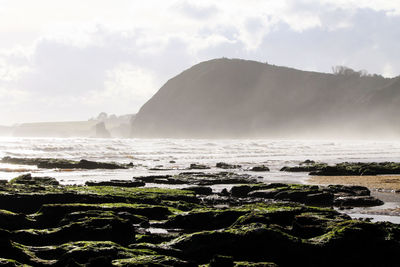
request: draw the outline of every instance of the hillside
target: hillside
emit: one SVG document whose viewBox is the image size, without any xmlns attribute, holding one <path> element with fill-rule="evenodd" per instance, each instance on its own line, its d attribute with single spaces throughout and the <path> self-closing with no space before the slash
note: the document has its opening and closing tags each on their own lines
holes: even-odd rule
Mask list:
<svg viewBox="0 0 400 267">
<path fill-rule="evenodd" d="M 141 108 L 132 124 L 132 135 L 136 137 L 286 137 L 302 137 L 329 136 L 362 134 L 373 135 L 383 130 L 378 126 L 389 127 L 388 132 L 395 134 L 399 133 L 399 127 L 390 122 L 398 112 L 398 104 L 400 100 L 400 80 L 384 78 L 378 75 L 364 76 L 355 71 L 344 74 L 332 74 L 304 71 L 251 61 L 232 59 L 215 59 L 198 64 L 171 79 Z"/>
<path fill-rule="evenodd" d="M 130 129 L 130 122 L 135 115 L 133 114 L 128 114 L 119 116 L 113 115 L 108 115 L 102 111 L 98 117 L 89 119 L 88 121 L 77 121 L 53 122 L 23 123 L 15 126 L 9 127 L 7 133 L 10 135 L 20 137 L 97 137 L 101 138 L 110 137 L 125 138 L 129 137 Z M 2 128 L 0 126 L 0 136 L 2 132 Z"/>
</svg>

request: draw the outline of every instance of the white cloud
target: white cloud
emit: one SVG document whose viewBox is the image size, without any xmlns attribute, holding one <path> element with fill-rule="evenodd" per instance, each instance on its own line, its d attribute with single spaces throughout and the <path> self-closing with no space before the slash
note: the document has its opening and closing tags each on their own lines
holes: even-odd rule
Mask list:
<svg viewBox="0 0 400 267">
<path fill-rule="evenodd" d="M 237 57 L 319 71 L 330 71 L 331 66 L 346 63 L 352 67 L 391 76 L 399 74 L 400 68 L 398 45 L 400 33 L 398 26 L 400 22 L 400 2 L 390 1 L 323 0 L 319 1 L 303 0 L 287 0 L 283 1 L 267 0 L 222 0 L 218 1 L 202 0 L 155 1 L 118 0 L 113 2 L 102 0 L 78 1 L 31 0 L 0 1 L 0 93 L 0 112 L 6 112 L 6 107 L 20 112 L 14 117 L 27 118 L 34 115 L 39 120 L 88 118 L 103 110 L 112 113 L 133 113 L 168 79 L 195 63 L 217 57 Z"/>
<path fill-rule="evenodd" d="M 161 85 L 155 77 L 153 73 L 144 70 L 139 67 L 128 64 L 121 64 L 106 73 L 107 78 L 104 84 L 105 86 L 104 90 L 91 92 L 92 98 L 88 100 L 98 105 L 99 103 L 105 106 L 113 106 L 118 113 L 119 105 L 125 106 L 128 105 L 132 105 L 136 107 L 143 103 L 147 100 L 158 90 Z M 137 110 L 133 110 L 135 113 Z"/>
</svg>

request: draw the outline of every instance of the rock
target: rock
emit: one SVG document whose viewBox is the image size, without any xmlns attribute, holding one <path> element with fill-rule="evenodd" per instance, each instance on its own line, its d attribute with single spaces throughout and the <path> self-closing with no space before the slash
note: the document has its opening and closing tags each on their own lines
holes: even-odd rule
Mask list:
<svg viewBox="0 0 400 267">
<path fill-rule="evenodd" d="M 192 163 L 188 169 L 201 169 L 199 170 L 204 169 L 209 169 L 211 168 L 205 165 Z"/>
<path fill-rule="evenodd" d="M 82 161 L 81 159 L 77 165 L 77 168 L 88 169 L 125 169 L 126 167 L 120 165 L 115 163 L 111 163 L 99 162 L 90 161 L 82 159 Z"/>
<path fill-rule="evenodd" d="M 256 198 L 263 198 L 272 199 L 277 195 L 279 191 L 274 189 L 265 189 L 263 190 L 256 190 L 249 193 L 248 194 L 249 197 Z"/>
<path fill-rule="evenodd" d="M 211 261 L 210 262 L 209 266 L 212 267 L 224 267 L 234 266 L 234 264 L 233 257 L 231 256 L 215 255 Z"/>
<path fill-rule="evenodd" d="M 217 168 L 228 169 L 235 169 L 243 167 L 240 165 L 234 165 L 222 162 L 218 162 L 217 164 L 216 162 L 216 166 Z"/>
<path fill-rule="evenodd" d="M 255 184 L 243 185 L 233 186 L 230 191 L 231 195 L 235 197 L 239 197 L 244 198 L 242 197 L 247 197 L 250 192 L 263 190 L 265 189 L 269 189 L 283 187 L 287 187 L 287 184 L 277 183 L 263 184 L 265 183 L 258 183 L 260 184 Z"/>
<path fill-rule="evenodd" d="M 131 178 L 135 181 L 137 180 L 146 183 L 153 183 L 157 180 L 163 179 L 167 179 L 166 180 L 172 177 L 172 175 L 153 175 L 149 176 L 145 176 L 135 177 Z"/>
<path fill-rule="evenodd" d="M 248 193 L 252 191 L 252 187 L 249 185 L 241 185 L 237 186 L 233 186 L 230 191 L 230 194 L 235 197 L 247 197 Z"/>
<path fill-rule="evenodd" d="M 317 171 L 327 166 L 327 164 L 325 163 L 317 163 L 313 161 L 306 161 L 299 164 L 301 165 L 290 167 L 286 166 L 280 169 L 280 171 L 293 172 L 312 172 Z"/>
<path fill-rule="evenodd" d="M 8 267 L 12 267 L 23 266 L 22 264 L 17 261 L 9 259 L 1 258 L 0 259 L 0 265 L 3 266 Z"/>
<path fill-rule="evenodd" d="M 59 183 L 55 178 L 49 177 L 32 177 L 30 173 L 26 174 L 24 174 L 10 180 L 10 183 L 20 184 L 31 185 L 59 185 Z"/>
<path fill-rule="evenodd" d="M 362 207 L 377 206 L 382 205 L 385 203 L 384 202 L 374 197 L 370 196 L 348 196 L 346 197 L 341 197 L 335 198 L 334 203 L 335 206 L 346 207 Z"/>
<path fill-rule="evenodd" d="M 170 256 L 160 255 L 146 255 L 144 256 L 139 256 L 131 258 L 125 259 L 114 260 L 112 263 L 112 266 L 124 267 L 133 266 L 166 266 L 189 267 L 194 267 L 198 265 Z"/>
<path fill-rule="evenodd" d="M 184 190 L 193 191 L 195 194 L 200 195 L 208 195 L 212 194 L 212 188 L 208 187 L 200 186 L 190 186 L 192 187 L 188 187 L 184 188 Z"/>
<path fill-rule="evenodd" d="M 266 257 L 272 257 L 268 259 L 274 259 L 278 258 L 282 263 L 286 257 L 286 261 L 294 257 L 298 259 L 298 253 L 301 249 L 295 251 L 294 247 L 301 247 L 301 243 L 296 238 L 288 238 L 279 230 L 267 227 L 261 224 L 252 224 L 231 229 L 227 229 L 219 231 L 207 231 L 199 232 L 189 235 L 185 235 L 168 243 L 174 248 L 181 249 L 186 257 L 198 262 L 209 262 L 213 256 L 218 254 L 223 255 L 234 255 L 235 258 L 248 258 L 246 259 L 256 258 L 263 261 Z M 291 251 L 291 257 L 287 257 L 287 251 Z"/>
<path fill-rule="evenodd" d="M 88 186 L 40 185 L 25 183 L 8 183 L 0 187 L 0 232 L 0 263 L 36 266 L 139 266 L 148 265 L 197 266 L 203 264 L 249 266 L 350 266 L 364 265 L 381 266 L 397 266 L 397 253 L 400 249 L 400 225 L 388 223 L 373 223 L 356 220 L 331 208 L 319 208 L 315 206 L 328 206 L 334 196 L 338 206 L 356 200 L 365 203 L 372 200 L 365 188 L 336 186 L 324 187 L 296 184 L 273 183 L 269 184 L 243 184 L 234 186 L 230 191 L 224 190 L 222 195 L 216 194 L 196 196 L 194 192 L 207 193 L 212 188 L 195 186 L 189 189 L 141 188 L 121 186 L 94 185 Z M 193 181 L 205 179 L 222 181 L 237 176 L 229 173 L 218 174 L 184 173 L 179 179 Z M 261 193 L 266 198 L 266 192 L 270 192 L 272 199 L 261 199 L 254 196 Z M 172 176 L 168 178 L 150 178 L 155 180 L 162 179 L 179 178 Z M 31 180 L 27 177 L 21 181 Z"/>
<path fill-rule="evenodd" d="M 251 167 L 251 171 L 258 172 L 266 172 L 270 171 L 270 169 L 264 165 L 259 165 L 261 166 L 256 166 L 252 168 Z"/>
<path fill-rule="evenodd" d="M 140 181 L 136 181 L 118 180 L 112 180 L 108 181 L 104 181 L 96 182 L 87 181 L 85 184 L 88 186 L 109 186 L 128 187 L 138 187 L 145 186 L 145 183 Z"/>
<path fill-rule="evenodd" d="M 279 266 L 274 263 L 270 262 L 249 262 L 241 261 L 239 262 L 235 261 L 234 263 L 234 267 L 277 267 Z"/>
<path fill-rule="evenodd" d="M 85 219 L 55 228 L 51 228 L 43 230 L 39 229 L 20 230 L 16 231 L 12 234 L 11 239 L 19 243 L 27 245 L 41 246 L 46 245 L 57 245 L 72 241 L 112 241 L 121 244 L 128 244 L 134 242 L 135 233 L 132 224 L 128 221 L 115 216 L 114 217 L 98 218 L 85 218 Z"/>
<path fill-rule="evenodd" d="M 5 210 L 0 210 L 0 229 L 13 230 L 32 227 L 34 225 L 34 221 L 30 219 L 27 218 L 26 215 L 22 214 L 15 213 Z"/>
<path fill-rule="evenodd" d="M 165 222 L 163 226 L 169 228 L 177 228 L 189 230 L 210 230 L 219 229 L 223 228 L 228 227 L 234 223 L 239 217 L 249 212 L 249 210 L 229 209 L 225 210 L 213 209 L 208 210 L 194 210 L 186 214 L 180 214 L 171 217 Z"/>
<path fill-rule="evenodd" d="M 227 172 L 211 173 L 195 172 L 197 173 L 185 172 L 173 176 L 169 175 L 159 176 L 134 177 L 135 180 L 139 180 L 147 183 L 168 184 L 184 184 L 196 186 L 207 186 L 219 184 L 240 184 L 255 183 L 257 180 L 253 178 L 246 174 L 238 174 Z"/>
<path fill-rule="evenodd" d="M 328 192 L 320 192 L 316 193 L 308 194 L 304 202 L 305 204 L 309 205 L 313 205 L 327 207 L 333 205 L 334 201 L 334 196 L 332 193 Z"/>
<path fill-rule="evenodd" d="M 94 126 L 95 128 L 95 137 L 98 138 L 110 138 L 111 136 L 110 132 L 107 130 L 104 122 L 99 122 Z"/>
<path fill-rule="evenodd" d="M 368 196 L 370 195 L 370 191 L 367 187 L 361 186 L 355 186 L 337 185 L 328 185 L 328 186 L 326 189 L 326 190 L 331 192 L 335 194 L 335 195 L 346 196 Z"/>
<path fill-rule="evenodd" d="M 96 162 L 83 159 L 79 161 L 68 160 L 64 159 L 46 158 L 19 158 L 3 157 L 1 162 L 6 163 L 12 164 L 31 165 L 35 165 L 39 168 L 52 169 L 52 168 L 67 169 L 77 169 L 75 168 L 82 169 L 126 169 L 127 167 L 123 165 L 115 163 Z"/>
<path fill-rule="evenodd" d="M 230 196 L 230 195 L 227 189 L 225 187 L 224 190 L 223 188 L 219 194 L 221 196 Z"/>
<path fill-rule="evenodd" d="M 374 162 L 370 163 L 354 162 L 356 163 L 348 162 L 343 162 L 345 163 L 340 163 L 333 166 L 326 166 L 314 171 L 310 172 L 310 175 L 332 176 L 361 175 L 379 175 L 400 174 L 400 163 L 390 162 L 382 162 L 378 163 Z"/>
</svg>

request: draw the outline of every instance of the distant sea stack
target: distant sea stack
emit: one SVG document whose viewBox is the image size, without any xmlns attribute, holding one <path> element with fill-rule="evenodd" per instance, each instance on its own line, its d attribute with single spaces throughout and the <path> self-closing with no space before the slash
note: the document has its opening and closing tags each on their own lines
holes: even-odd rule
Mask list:
<svg viewBox="0 0 400 267">
<path fill-rule="evenodd" d="M 104 122 L 100 122 L 95 125 L 95 137 L 98 138 L 110 138 L 111 136 L 110 132 L 107 130 Z"/>
<path fill-rule="evenodd" d="M 291 68 L 276 66 L 253 61 L 226 58 L 207 61 L 194 66 L 171 79 L 140 109 L 132 123 L 132 137 L 208 138 L 219 137 L 239 138 L 254 137 L 272 138 L 335 137 L 383 135 L 387 137 L 400 136 L 400 78 L 387 78 L 377 75 L 368 75 L 344 67 L 336 68 L 333 74 L 304 71 Z"/>
</svg>

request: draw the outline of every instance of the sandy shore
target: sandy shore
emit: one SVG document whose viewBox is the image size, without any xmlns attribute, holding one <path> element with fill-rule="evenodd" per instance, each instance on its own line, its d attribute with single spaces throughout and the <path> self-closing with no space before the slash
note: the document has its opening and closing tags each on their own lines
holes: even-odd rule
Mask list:
<svg viewBox="0 0 400 267">
<path fill-rule="evenodd" d="M 365 186 L 371 189 L 400 190 L 400 175 L 384 175 L 380 176 L 311 176 L 307 181 L 308 183 L 315 184 L 335 184 L 354 185 L 358 185 Z"/>
</svg>

